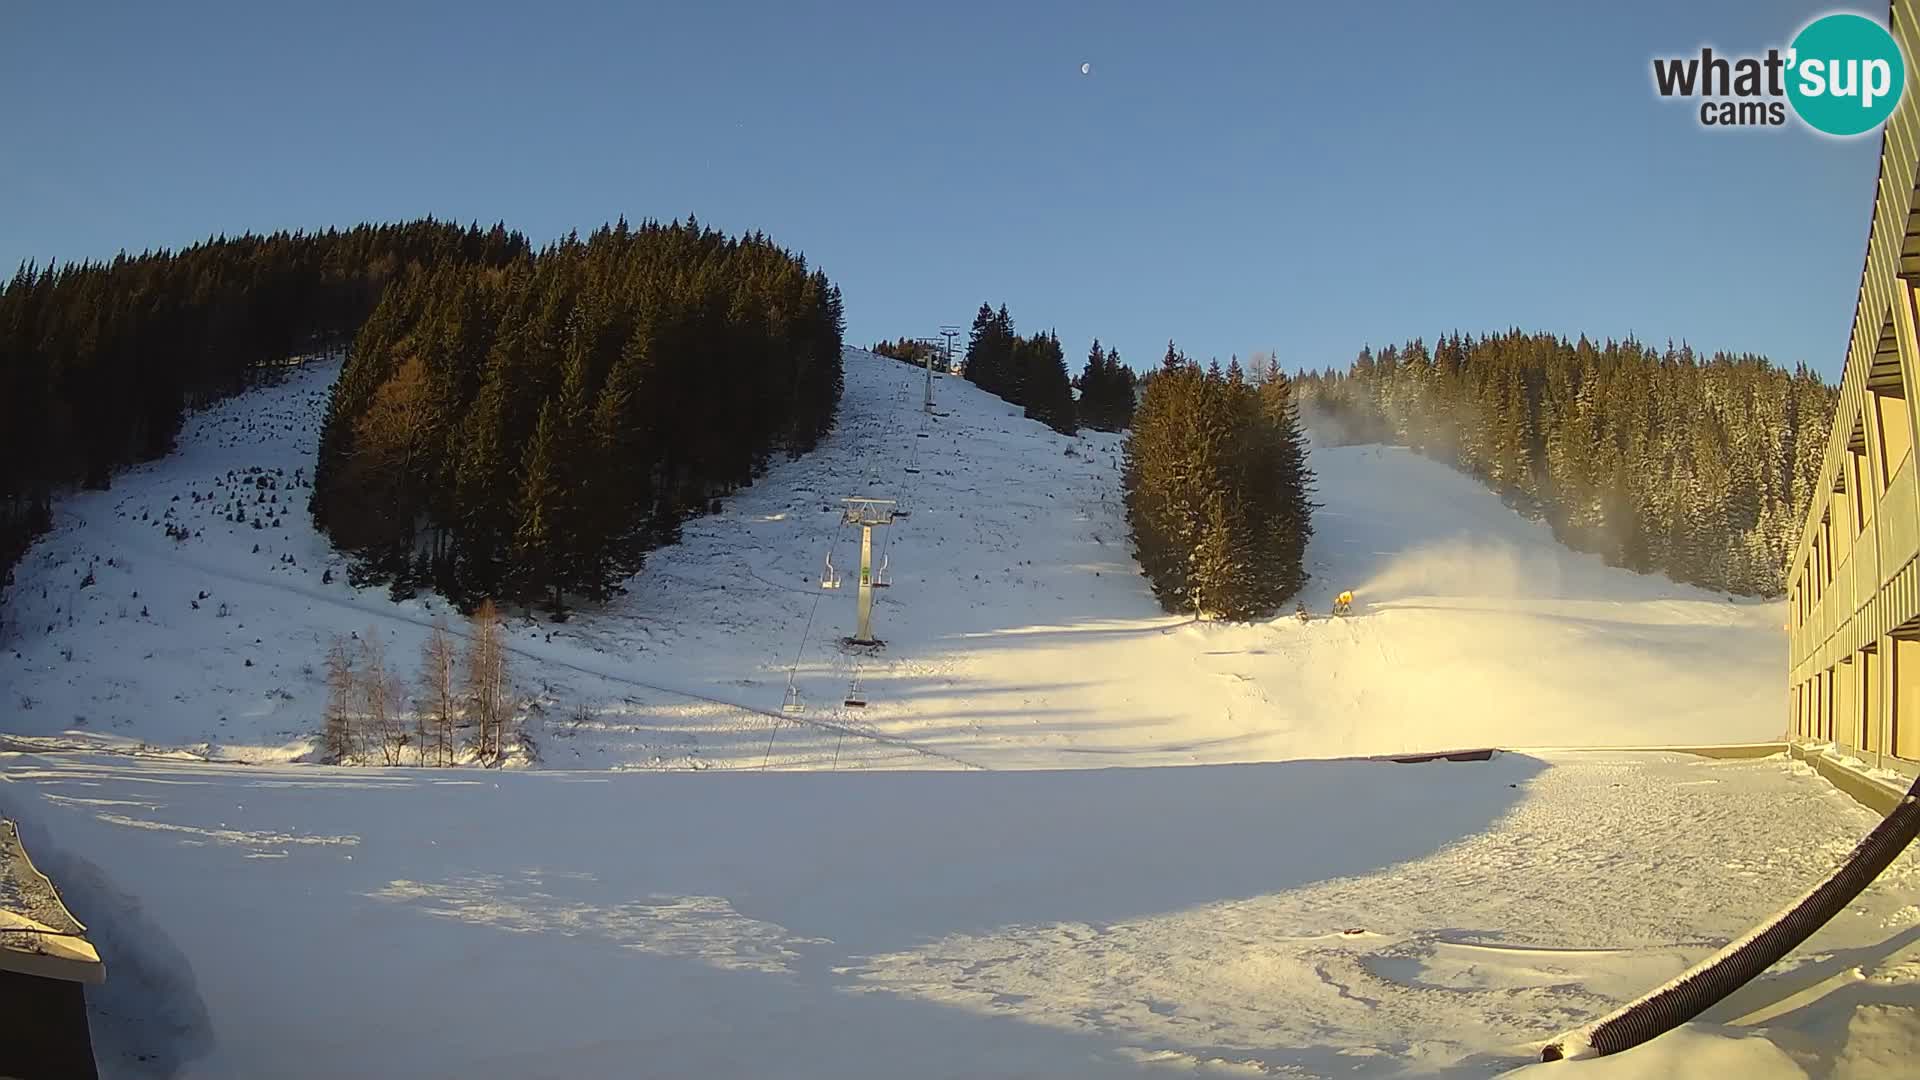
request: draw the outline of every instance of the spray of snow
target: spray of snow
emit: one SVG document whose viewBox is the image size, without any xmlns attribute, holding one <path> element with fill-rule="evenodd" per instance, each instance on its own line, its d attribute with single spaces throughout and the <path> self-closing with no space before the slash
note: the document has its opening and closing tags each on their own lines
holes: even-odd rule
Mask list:
<svg viewBox="0 0 1920 1080">
<path fill-rule="evenodd" d="M 1486 600 L 1523 600 L 1560 596 L 1564 585 L 1563 560 L 1556 552 L 1538 547 L 1524 548 L 1495 539 L 1482 540 L 1465 535 L 1424 545 L 1392 558 L 1357 590 L 1374 605 L 1420 597 L 1471 597 Z"/>
</svg>

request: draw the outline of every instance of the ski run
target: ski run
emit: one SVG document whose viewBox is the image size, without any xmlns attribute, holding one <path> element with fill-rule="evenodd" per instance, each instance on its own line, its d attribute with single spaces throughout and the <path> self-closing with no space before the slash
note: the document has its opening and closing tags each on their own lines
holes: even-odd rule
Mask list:
<svg viewBox="0 0 1920 1080">
<path fill-rule="evenodd" d="M 652 556 L 632 594 L 561 623 L 509 613 L 511 680 L 523 707 L 512 767 L 434 769 L 313 766 L 330 641 L 374 634 L 406 673 L 445 602 L 358 588 L 305 518 L 306 487 L 333 367 L 321 362 L 190 418 L 177 453 L 58 504 L 54 528 L 19 565 L 0 662 L 10 726 L 0 740 L 0 803 L 106 958 L 110 978 L 90 1000 L 103 1073 L 112 1076 L 1447 1076 L 1891 1076 L 1920 1039 L 1920 862 L 1911 853 L 1789 960 L 1688 1027 L 1615 1059 L 1527 1067 L 1540 1042 L 1660 983 L 1759 921 L 1832 867 L 1875 819 L 1802 765 L 1779 758 L 1721 762 L 1635 747 L 1777 739 L 1783 731 L 1783 604 L 1734 600 L 1570 552 L 1470 479 L 1398 448 L 1317 448 L 1309 619 L 1229 626 L 1160 612 L 1131 561 L 1118 481 L 1119 436 L 1061 437 L 956 378 L 937 381 L 937 415 L 924 413 L 920 371 L 851 349 L 839 427 L 818 451 L 774 468 Z M 851 648 L 860 535 L 841 521 L 846 497 L 892 498 L 905 515 L 875 532 L 877 651 Z M 1479 764 L 1321 760 L 1492 746 L 1509 751 Z M 1332 597 L 1351 589 L 1354 614 L 1328 618 Z M 263 528 L 229 520 L 237 497 Z"/>
</svg>

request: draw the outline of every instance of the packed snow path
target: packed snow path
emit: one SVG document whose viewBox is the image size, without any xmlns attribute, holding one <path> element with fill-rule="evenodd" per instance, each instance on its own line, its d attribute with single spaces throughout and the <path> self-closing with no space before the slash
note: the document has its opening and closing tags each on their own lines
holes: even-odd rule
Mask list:
<svg viewBox="0 0 1920 1080">
<path fill-rule="evenodd" d="M 1323 614 L 1336 591 L 1358 589 L 1356 617 L 1222 626 L 1159 613 L 1130 556 L 1118 485 L 1118 436 L 1061 437 L 959 379 L 938 380 L 938 419 L 920 412 L 922 374 L 894 361 L 850 349 L 840 427 L 815 453 L 787 462 L 684 529 L 683 543 L 654 553 L 624 599 L 561 624 L 516 616 L 510 639 L 537 761 L 564 768 L 1037 768 L 1287 759 L 1488 745 L 1654 744 L 1771 738 L 1782 730 L 1780 605 L 1736 601 L 1571 554 L 1468 478 L 1401 450 L 1365 446 L 1314 451 L 1318 502 L 1308 605 Z M 382 589 L 357 589 L 304 513 L 319 420 L 334 367 L 317 365 L 189 419 L 177 454 L 119 477 L 112 490 L 61 499 L 54 529 L 20 565 L 0 652 L 11 745 L 155 750 L 262 763 L 310 754 L 323 703 L 322 656 L 334 633 L 382 634 L 392 662 L 409 671 L 429 624 L 448 607 L 433 596 L 393 604 Z M 869 658 L 838 645 L 852 630 L 859 533 L 840 523 L 843 496 L 895 497 L 910 514 L 875 535 L 894 584 L 879 593 L 874 626 L 888 647 Z M 780 710 L 790 670 L 807 709 L 796 715 Z M 848 587 L 818 588 L 828 550 Z M 856 681 L 866 709 L 843 706 Z"/>
<path fill-rule="evenodd" d="M 637 775 L 551 771 L 348 770 L 207 764 L 97 755 L 0 755 L 0 802 L 108 959 L 109 979 L 92 1000 L 107 1076 L 715 1076 L 878 1077 L 1215 1075 L 1485 1077 L 1524 1063 L 1537 1043 L 1655 985 L 1745 930 L 1834 865 L 1874 818 L 1797 763 L 1601 752 L 1501 756 L 1488 763 L 1405 765 L 1356 762 L 988 773 Z M 1739 1076 L 1874 1076 L 1920 1045 L 1920 861 L 1911 853 L 1801 951 L 1688 1030 L 1612 1061 L 1663 1063 L 1663 1048 L 1685 1047 L 1689 1065 L 1735 1062 Z M 1732 1075 L 1651 1067 L 1635 1075 Z"/>
</svg>

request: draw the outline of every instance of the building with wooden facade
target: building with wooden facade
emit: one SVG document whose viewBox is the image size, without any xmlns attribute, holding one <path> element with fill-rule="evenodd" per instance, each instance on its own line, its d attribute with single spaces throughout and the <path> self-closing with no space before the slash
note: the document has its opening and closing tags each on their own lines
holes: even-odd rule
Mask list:
<svg viewBox="0 0 1920 1080">
<path fill-rule="evenodd" d="M 1920 390 L 1920 190 L 1915 187 L 1920 154 L 1920 96 L 1913 91 L 1913 58 L 1920 57 L 1920 0 L 1895 0 L 1888 24 L 1909 61 L 1907 92 L 1884 126 L 1878 183 L 1853 328 L 1819 486 L 1787 570 L 1790 734 L 1799 743 L 1831 742 L 1870 763 L 1912 775 L 1920 771 L 1920 542 L 1920 488 L 1914 456 L 1915 406 Z"/>
</svg>

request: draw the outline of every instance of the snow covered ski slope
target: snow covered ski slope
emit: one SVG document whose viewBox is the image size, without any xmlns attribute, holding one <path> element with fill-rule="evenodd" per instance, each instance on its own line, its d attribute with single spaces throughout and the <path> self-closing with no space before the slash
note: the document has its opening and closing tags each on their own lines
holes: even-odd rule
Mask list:
<svg viewBox="0 0 1920 1080">
<path fill-rule="evenodd" d="M 106 957 L 108 981 L 89 995 L 108 1077 L 1122 1077 L 1488 1077 L 1525 1064 L 1543 1041 L 1655 986 L 1761 919 L 1840 859 L 1873 817 L 1797 764 L 1604 752 L 1503 756 L 1474 765 L 1331 762 L 1061 771 L 706 774 L 317 768 L 208 764 L 91 754 L 0 755 L 0 802 Z M 1894 1077 L 1920 1044 L 1920 860 L 1911 854 L 1783 965 L 1692 1026 L 1620 1057 L 1553 1068 L 1542 1076 Z"/>
<path fill-rule="evenodd" d="M 1487 746 L 1639 745 L 1772 738 L 1785 727 L 1779 681 L 1782 605 L 1743 602 L 1615 569 L 1565 549 L 1469 479 L 1402 450 L 1365 446 L 1314 451 L 1319 500 L 1307 603 L 1318 614 L 1342 588 L 1359 592 L 1354 617 L 1222 626 L 1159 613 L 1130 558 L 1118 488 L 1118 436 L 1061 437 L 958 379 L 939 380 L 939 418 L 921 413 L 921 374 L 893 361 L 850 349 L 841 426 L 817 453 L 786 463 L 685 530 L 682 544 L 655 553 L 625 599 L 561 625 L 517 617 L 511 636 L 532 758 L 565 768 L 1032 768 L 1270 760 Z M 179 453 L 58 504 L 56 526 L 19 567 L 0 663 L 17 745 L 134 747 L 261 763 L 310 754 L 324 696 L 321 656 L 334 633 L 378 634 L 404 669 L 445 604 L 432 596 L 392 604 L 381 589 L 356 589 L 303 512 L 330 368 L 318 365 L 189 419 Z M 909 514 L 875 536 L 893 585 L 879 593 L 874 626 L 886 650 L 863 657 L 837 642 L 852 632 L 859 535 L 839 521 L 844 496 L 894 497 Z M 849 588 L 819 588 L 829 550 Z M 790 671 L 806 711 L 781 712 Z M 842 705 L 856 687 L 866 709 Z"/>
<path fill-rule="evenodd" d="M 378 634 L 404 668 L 444 603 L 357 589 L 300 512 L 330 370 L 317 366 L 191 419 L 178 454 L 59 504 L 55 529 L 22 563 L 0 659 L 0 802 L 102 949 L 110 977 L 90 1006 L 107 1076 L 1489 1076 L 1524 1064 L 1540 1042 L 1666 979 L 1797 894 L 1865 832 L 1870 816 L 1796 763 L 1539 750 L 1457 765 L 1279 760 L 1451 748 L 1676 743 L 1766 738 L 1781 732 L 1779 605 L 1733 601 L 1569 553 L 1466 478 L 1402 451 L 1370 447 L 1321 450 L 1311 608 L 1355 588 L 1353 617 L 1224 626 L 1159 613 L 1129 558 L 1117 487 L 1118 437 L 1061 438 L 956 379 L 940 382 L 940 418 L 921 414 L 918 372 L 850 350 L 841 426 L 818 452 L 775 468 L 652 558 L 626 598 L 558 625 L 516 614 L 510 633 L 530 770 L 304 767 L 320 720 L 322 651 L 334 633 Z M 1694 1025 L 1630 1054 L 1550 1075 L 1882 1076 L 1920 1049 L 1920 863 L 1911 854 L 1785 965 Z M 894 497 L 909 514 L 880 531 L 879 654 L 850 651 L 858 539 L 839 514 L 846 496 Z M 850 587 L 819 588 L 829 550 Z M 790 673 L 806 711 L 781 710 Z"/>
</svg>

